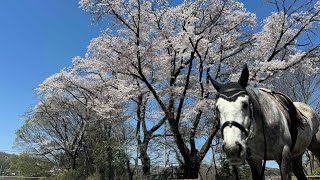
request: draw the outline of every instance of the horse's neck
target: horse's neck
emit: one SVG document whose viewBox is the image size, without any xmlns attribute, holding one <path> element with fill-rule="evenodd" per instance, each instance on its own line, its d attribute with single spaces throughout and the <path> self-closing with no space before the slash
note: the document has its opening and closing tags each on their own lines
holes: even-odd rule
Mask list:
<svg viewBox="0 0 320 180">
<path fill-rule="evenodd" d="M 256 107 L 253 107 L 254 111 L 256 124 L 261 127 L 263 122 L 266 126 L 268 124 L 277 123 L 279 123 L 275 121 L 279 121 L 280 118 L 277 116 L 282 116 L 282 112 L 281 111 L 276 104 L 276 103 L 270 96 L 270 95 L 262 90 L 258 89 L 254 89 L 254 91 L 256 95 L 256 101 L 258 102 L 253 105 Z"/>
<path fill-rule="evenodd" d="M 255 101 L 253 109 L 254 113 L 254 121 L 253 119 L 254 124 L 252 138 L 247 141 L 248 147 L 252 150 L 252 154 L 256 154 L 260 158 L 264 158 L 263 150 L 262 152 L 260 147 L 264 147 L 264 143 L 266 143 L 266 146 L 271 153 L 268 154 L 268 157 L 273 158 L 272 153 L 282 147 L 285 142 L 286 144 L 290 137 L 289 130 L 287 124 L 286 117 L 279 108 L 275 101 L 265 92 L 255 88 L 252 92 L 254 92 L 255 99 L 251 101 Z"/>
</svg>

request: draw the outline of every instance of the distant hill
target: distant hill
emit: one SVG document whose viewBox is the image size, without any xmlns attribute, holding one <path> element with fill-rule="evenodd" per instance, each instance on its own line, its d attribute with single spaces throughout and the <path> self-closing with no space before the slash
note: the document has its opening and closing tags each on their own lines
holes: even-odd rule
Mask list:
<svg viewBox="0 0 320 180">
<path fill-rule="evenodd" d="M 265 176 L 280 176 L 280 170 L 277 168 L 270 168 L 266 167 L 265 172 Z"/>
</svg>

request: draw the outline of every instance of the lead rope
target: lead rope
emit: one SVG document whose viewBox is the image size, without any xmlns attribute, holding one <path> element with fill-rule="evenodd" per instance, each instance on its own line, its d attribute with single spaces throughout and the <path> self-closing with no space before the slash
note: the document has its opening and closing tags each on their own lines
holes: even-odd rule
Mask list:
<svg viewBox="0 0 320 180">
<path fill-rule="evenodd" d="M 261 179 L 263 179 L 266 165 L 267 148 L 266 137 L 265 133 L 265 129 L 264 120 L 262 122 L 263 131 L 264 141 L 264 160 L 261 172 Z"/>
</svg>

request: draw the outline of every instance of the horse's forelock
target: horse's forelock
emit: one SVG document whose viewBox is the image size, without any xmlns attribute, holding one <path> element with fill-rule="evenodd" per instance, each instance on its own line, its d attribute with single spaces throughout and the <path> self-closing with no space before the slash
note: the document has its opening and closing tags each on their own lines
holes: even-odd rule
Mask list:
<svg viewBox="0 0 320 180">
<path fill-rule="evenodd" d="M 218 98 L 222 98 L 229 101 L 236 101 L 236 100 L 239 96 L 243 96 L 247 94 L 246 91 L 239 83 L 235 82 L 231 82 L 222 86 L 219 92 Z"/>
</svg>

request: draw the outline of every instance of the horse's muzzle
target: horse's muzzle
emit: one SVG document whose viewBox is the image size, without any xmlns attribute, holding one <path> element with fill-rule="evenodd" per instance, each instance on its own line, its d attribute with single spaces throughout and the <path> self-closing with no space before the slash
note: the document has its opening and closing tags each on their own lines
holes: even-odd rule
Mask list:
<svg viewBox="0 0 320 180">
<path fill-rule="evenodd" d="M 246 149 L 244 145 L 237 141 L 233 144 L 223 144 L 223 149 L 227 156 L 228 161 L 233 165 L 238 165 L 243 163 L 245 159 L 246 155 Z"/>
</svg>

